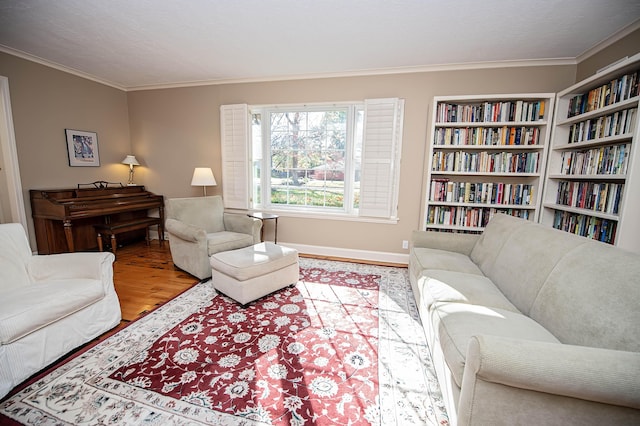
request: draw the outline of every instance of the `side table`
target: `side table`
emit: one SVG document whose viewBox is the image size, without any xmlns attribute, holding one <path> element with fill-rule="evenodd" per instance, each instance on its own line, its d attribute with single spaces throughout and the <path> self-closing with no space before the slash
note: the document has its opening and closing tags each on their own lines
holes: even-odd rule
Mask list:
<svg viewBox="0 0 640 426">
<path fill-rule="evenodd" d="M 274 243 L 277 243 L 277 231 L 278 215 L 260 212 L 254 212 L 247 215 L 250 217 L 259 219 L 262 221 L 263 225 L 261 229 L 261 241 L 264 241 L 264 222 L 267 220 L 275 220 L 274 231 Z"/>
</svg>

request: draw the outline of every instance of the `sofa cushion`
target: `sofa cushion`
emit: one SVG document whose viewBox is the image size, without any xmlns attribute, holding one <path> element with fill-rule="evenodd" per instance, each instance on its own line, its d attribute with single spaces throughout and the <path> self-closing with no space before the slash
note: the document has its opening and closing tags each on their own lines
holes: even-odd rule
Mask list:
<svg viewBox="0 0 640 426">
<path fill-rule="evenodd" d="M 472 304 L 504 309 L 515 312 L 519 312 L 516 307 L 512 304 L 488 278 L 480 275 L 453 271 L 433 270 L 427 270 L 419 280 L 419 286 L 422 293 L 422 302 L 428 310 L 434 302 L 451 302 Z"/>
<path fill-rule="evenodd" d="M 413 267 L 417 270 L 421 271 L 434 269 L 454 271 L 473 274 L 482 275 L 482 272 L 474 262 L 466 255 L 459 253 L 442 250 L 427 248 L 414 248 L 412 251 L 412 257 L 411 261 L 415 263 Z"/>
<path fill-rule="evenodd" d="M 446 362 L 452 374 L 457 385 L 461 386 L 468 344 L 471 337 L 478 335 L 491 335 L 555 343 L 559 343 L 558 339 L 538 323 L 526 316 L 509 310 L 462 303 L 444 303 L 440 302 L 434 304 L 430 312 L 430 317 Z"/>
<path fill-rule="evenodd" d="M 638 288 L 638 282 L 640 275 L 640 257 L 636 254 L 619 249 L 603 243 L 588 241 L 564 255 L 550 274 L 531 310 L 530 316 L 559 338 L 563 343 L 635 352 L 640 352 L 640 292 Z"/>
<path fill-rule="evenodd" d="M 521 222 L 521 226 L 515 227 L 510 227 L 510 236 L 506 239 L 494 261 L 482 268 L 484 273 L 523 314 L 528 314 L 549 274 L 556 266 L 565 254 L 576 247 L 589 242 L 585 238 L 520 219 L 513 219 Z"/>
<path fill-rule="evenodd" d="M 501 213 L 497 213 L 491 219 L 471 251 L 470 256 L 471 260 L 476 264 L 485 276 L 487 271 L 493 265 L 507 239 L 511 236 L 512 232 L 519 227 L 528 224 L 525 220 L 517 218 Z"/>
<path fill-rule="evenodd" d="M 0 300 L 0 344 L 8 344 L 26 335 L 88 306 L 100 300 L 105 297 L 104 286 L 100 280 L 84 279 L 69 279 L 65 280 L 55 280 L 35 283 L 22 288 L 11 289 L 2 293 Z"/>
<path fill-rule="evenodd" d="M 253 245 L 254 241 L 252 235 L 241 233 L 226 231 L 207 234 L 207 247 L 209 256 L 221 252 L 237 249 Z"/>
</svg>

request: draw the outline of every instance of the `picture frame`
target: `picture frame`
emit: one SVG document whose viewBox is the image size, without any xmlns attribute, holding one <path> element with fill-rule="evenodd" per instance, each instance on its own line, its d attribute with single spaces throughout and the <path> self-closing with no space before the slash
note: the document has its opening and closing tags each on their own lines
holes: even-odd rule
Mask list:
<svg viewBox="0 0 640 426">
<path fill-rule="evenodd" d="M 69 129 L 65 129 L 69 166 L 74 167 L 95 167 L 100 166 L 98 144 L 97 133 L 93 132 Z"/>
</svg>

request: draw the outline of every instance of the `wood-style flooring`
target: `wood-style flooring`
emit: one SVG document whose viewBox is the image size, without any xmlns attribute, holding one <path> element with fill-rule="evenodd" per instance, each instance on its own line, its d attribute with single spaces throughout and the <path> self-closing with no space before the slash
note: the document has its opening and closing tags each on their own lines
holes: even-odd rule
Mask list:
<svg viewBox="0 0 640 426">
<path fill-rule="evenodd" d="M 167 241 L 160 247 L 159 240 L 153 240 L 148 246 L 142 241 L 118 248 L 116 260 L 113 265 L 114 271 L 114 285 L 120 301 L 123 322 L 130 322 L 174 297 L 196 284 L 199 279 L 174 266 Z"/>
</svg>

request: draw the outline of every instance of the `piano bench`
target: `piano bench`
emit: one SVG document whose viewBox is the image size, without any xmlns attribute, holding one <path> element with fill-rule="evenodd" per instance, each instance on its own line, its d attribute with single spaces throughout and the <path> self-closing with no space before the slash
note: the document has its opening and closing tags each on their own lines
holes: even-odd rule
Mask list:
<svg viewBox="0 0 640 426">
<path fill-rule="evenodd" d="M 133 220 L 106 224 L 93 225 L 97 232 L 97 239 L 99 251 L 103 252 L 103 236 L 110 237 L 111 245 L 111 250 L 115 256 L 117 247 L 116 235 L 127 232 L 141 229 L 145 229 L 146 233 L 145 239 L 148 246 L 150 244 L 149 229 L 152 226 L 158 226 L 158 230 L 160 245 L 163 245 L 164 238 L 161 219 L 157 217 L 144 217 L 146 218 L 132 219 Z"/>
</svg>

